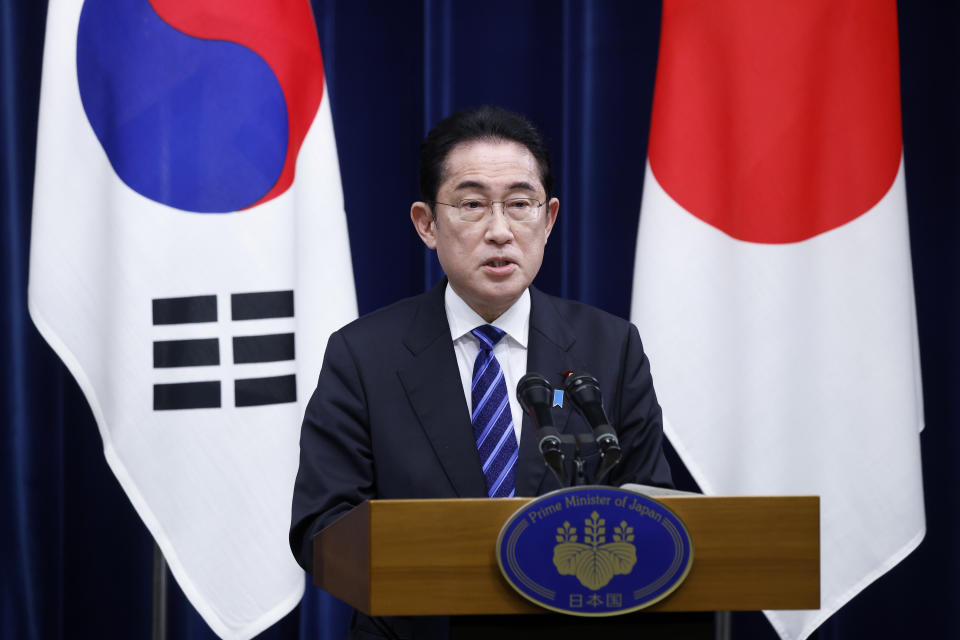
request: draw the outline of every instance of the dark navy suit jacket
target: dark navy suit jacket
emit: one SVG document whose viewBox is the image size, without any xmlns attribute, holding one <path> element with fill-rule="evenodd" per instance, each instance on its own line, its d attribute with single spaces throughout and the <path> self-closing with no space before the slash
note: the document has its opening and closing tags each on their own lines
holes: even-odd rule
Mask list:
<svg viewBox="0 0 960 640">
<path fill-rule="evenodd" d="M 369 314 L 330 335 L 318 384 L 308 405 L 301 432 L 300 463 L 294 492 L 290 545 L 304 570 L 312 571 L 312 538 L 317 532 L 366 499 L 486 497 L 486 487 L 444 308 L 445 279 L 430 291 Z M 584 304 L 549 296 L 531 287 L 531 310 L 526 371 L 540 373 L 556 385 L 565 371 L 589 372 L 599 380 L 608 417 L 619 435 L 623 457 L 606 481 L 613 486 L 628 482 L 671 486 L 671 473 L 662 452 L 662 420 L 651 379 L 650 368 L 635 327 L 624 320 Z M 531 419 L 524 415 L 515 487 L 517 496 L 535 496 L 560 487 L 540 456 Z M 562 409 L 554 409 L 555 426 L 563 433 L 590 432 L 587 423 L 565 401 Z M 584 452 L 589 476 L 599 457 L 589 447 Z"/>
</svg>

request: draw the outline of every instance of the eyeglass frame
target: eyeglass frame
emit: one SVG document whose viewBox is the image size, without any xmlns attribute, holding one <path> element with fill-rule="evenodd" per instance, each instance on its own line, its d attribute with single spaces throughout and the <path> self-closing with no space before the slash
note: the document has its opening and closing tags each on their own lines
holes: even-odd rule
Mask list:
<svg viewBox="0 0 960 640">
<path fill-rule="evenodd" d="M 482 221 L 487 213 L 475 220 L 463 219 L 461 204 L 465 202 L 470 201 L 488 202 L 490 207 L 491 211 L 495 213 L 493 205 L 500 204 L 503 215 L 512 221 L 517 222 L 532 222 L 538 220 L 540 216 L 539 211 L 547 202 L 542 202 L 536 197 L 518 196 L 513 198 L 508 198 L 504 200 L 498 201 L 486 198 L 463 198 L 458 201 L 458 204 L 454 204 L 437 201 L 433 201 L 434 205 L 441 204 L 455 209 L 461 212 L 460 219 L 462 222 L 475 223 Z M 535 208 L 536 215 L 530 219 L 519 220 L 511 216 L 507 211 L 505 203 L 516 200 L 529 200 L 538 204 Z"/>
</svg>

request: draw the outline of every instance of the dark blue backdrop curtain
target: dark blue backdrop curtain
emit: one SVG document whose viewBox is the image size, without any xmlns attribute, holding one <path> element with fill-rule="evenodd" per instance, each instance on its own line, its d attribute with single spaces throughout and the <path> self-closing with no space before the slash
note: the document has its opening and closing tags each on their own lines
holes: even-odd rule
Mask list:
<svg viewBox="0 0 960 640">
<path fill-rule="evenodd" d="M 360 312 L 366 312 L 427 287 L 440 276 L 439 267 L 410 229 L 408 205 L 417 198 L 416 168 L 419 139 L 435 121 L 459 107 L 491 102 L 524 112 L 544 129 L 555 158 L 561 214 L 536 284 L 543 289 L 627 316 L 659 31 L 659 3 L 630 1 L 364 2 L 317 0 L 314 4 L 333 108 Z M 96 425 L 78 387 L 28 320 L 26 295 L 35 141 L 46 5 L 43 1 L 0 0 L 0 203 L 2 219 L 2 352 L 0 464 L 4 478 L 0 492 L 0 640 L 92 637 L 146 638 L 150 627 L 151 540 L 105 464 Z M 956 605 L 960 598 L 960 527 L 955 516 L 960 505 L 960 312 L 960 267 L 955 249 L 960 242 L 960 8 L 904 1 L 899 8 L 906 171 L 927 422 L 922 444 L 929 533 L 918 550 L 856 598 L 819 630 L 819 638 L 960 637 Z M 346 608 L 309 587 L 304 604 L 260 637 L 284 639 L 342 636 Z M 174 585 L 171 589 L 170 638 L 214 638 Z M 775 638 L 760 614 L 736 614 L 734 638 Z"/>
</svg>

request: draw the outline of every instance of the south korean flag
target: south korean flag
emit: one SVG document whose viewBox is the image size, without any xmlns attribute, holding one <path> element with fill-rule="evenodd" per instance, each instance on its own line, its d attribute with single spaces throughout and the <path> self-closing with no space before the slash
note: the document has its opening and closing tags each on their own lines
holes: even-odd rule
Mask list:
<svg viewBox="0 0 960 640">
<path fill-rule="evenodd" d="M 41 100 L 28 305 L 34 322 L 79 382 L 99 424 L 108 463 L 160 547 L 185 594 L 216 633 L 225 638 L 250 638 L 298 604 L 304 577 L 287 547 L 290 500 L 297 465 L 300 418 L 319 370 L 327 335 L 357 314 L 335 141 L 318 40 L 308 0 L 233 3 L 220 0 L 52 0 L 49 6 Z"/>
</svg>

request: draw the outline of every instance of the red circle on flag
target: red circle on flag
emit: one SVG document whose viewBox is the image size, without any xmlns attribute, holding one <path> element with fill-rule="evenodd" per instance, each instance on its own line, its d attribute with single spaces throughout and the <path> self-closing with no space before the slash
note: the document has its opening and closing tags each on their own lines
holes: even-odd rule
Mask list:
<svg viewBox="0 0 960 640">
<path fill-rule="evenodd" d="M 688 212 L 737 239 L 760 243 L 789 243 L 805 240 L 849 222 L 872 208 L 888 191 L 898 171 L 901 153 L 897 26 L 894 2 L 817 0 L 772 3 L 767 0 L 712 0 L 665 2 L 649 149 L 650 166 L 661 187 Z"/>
</svg>

